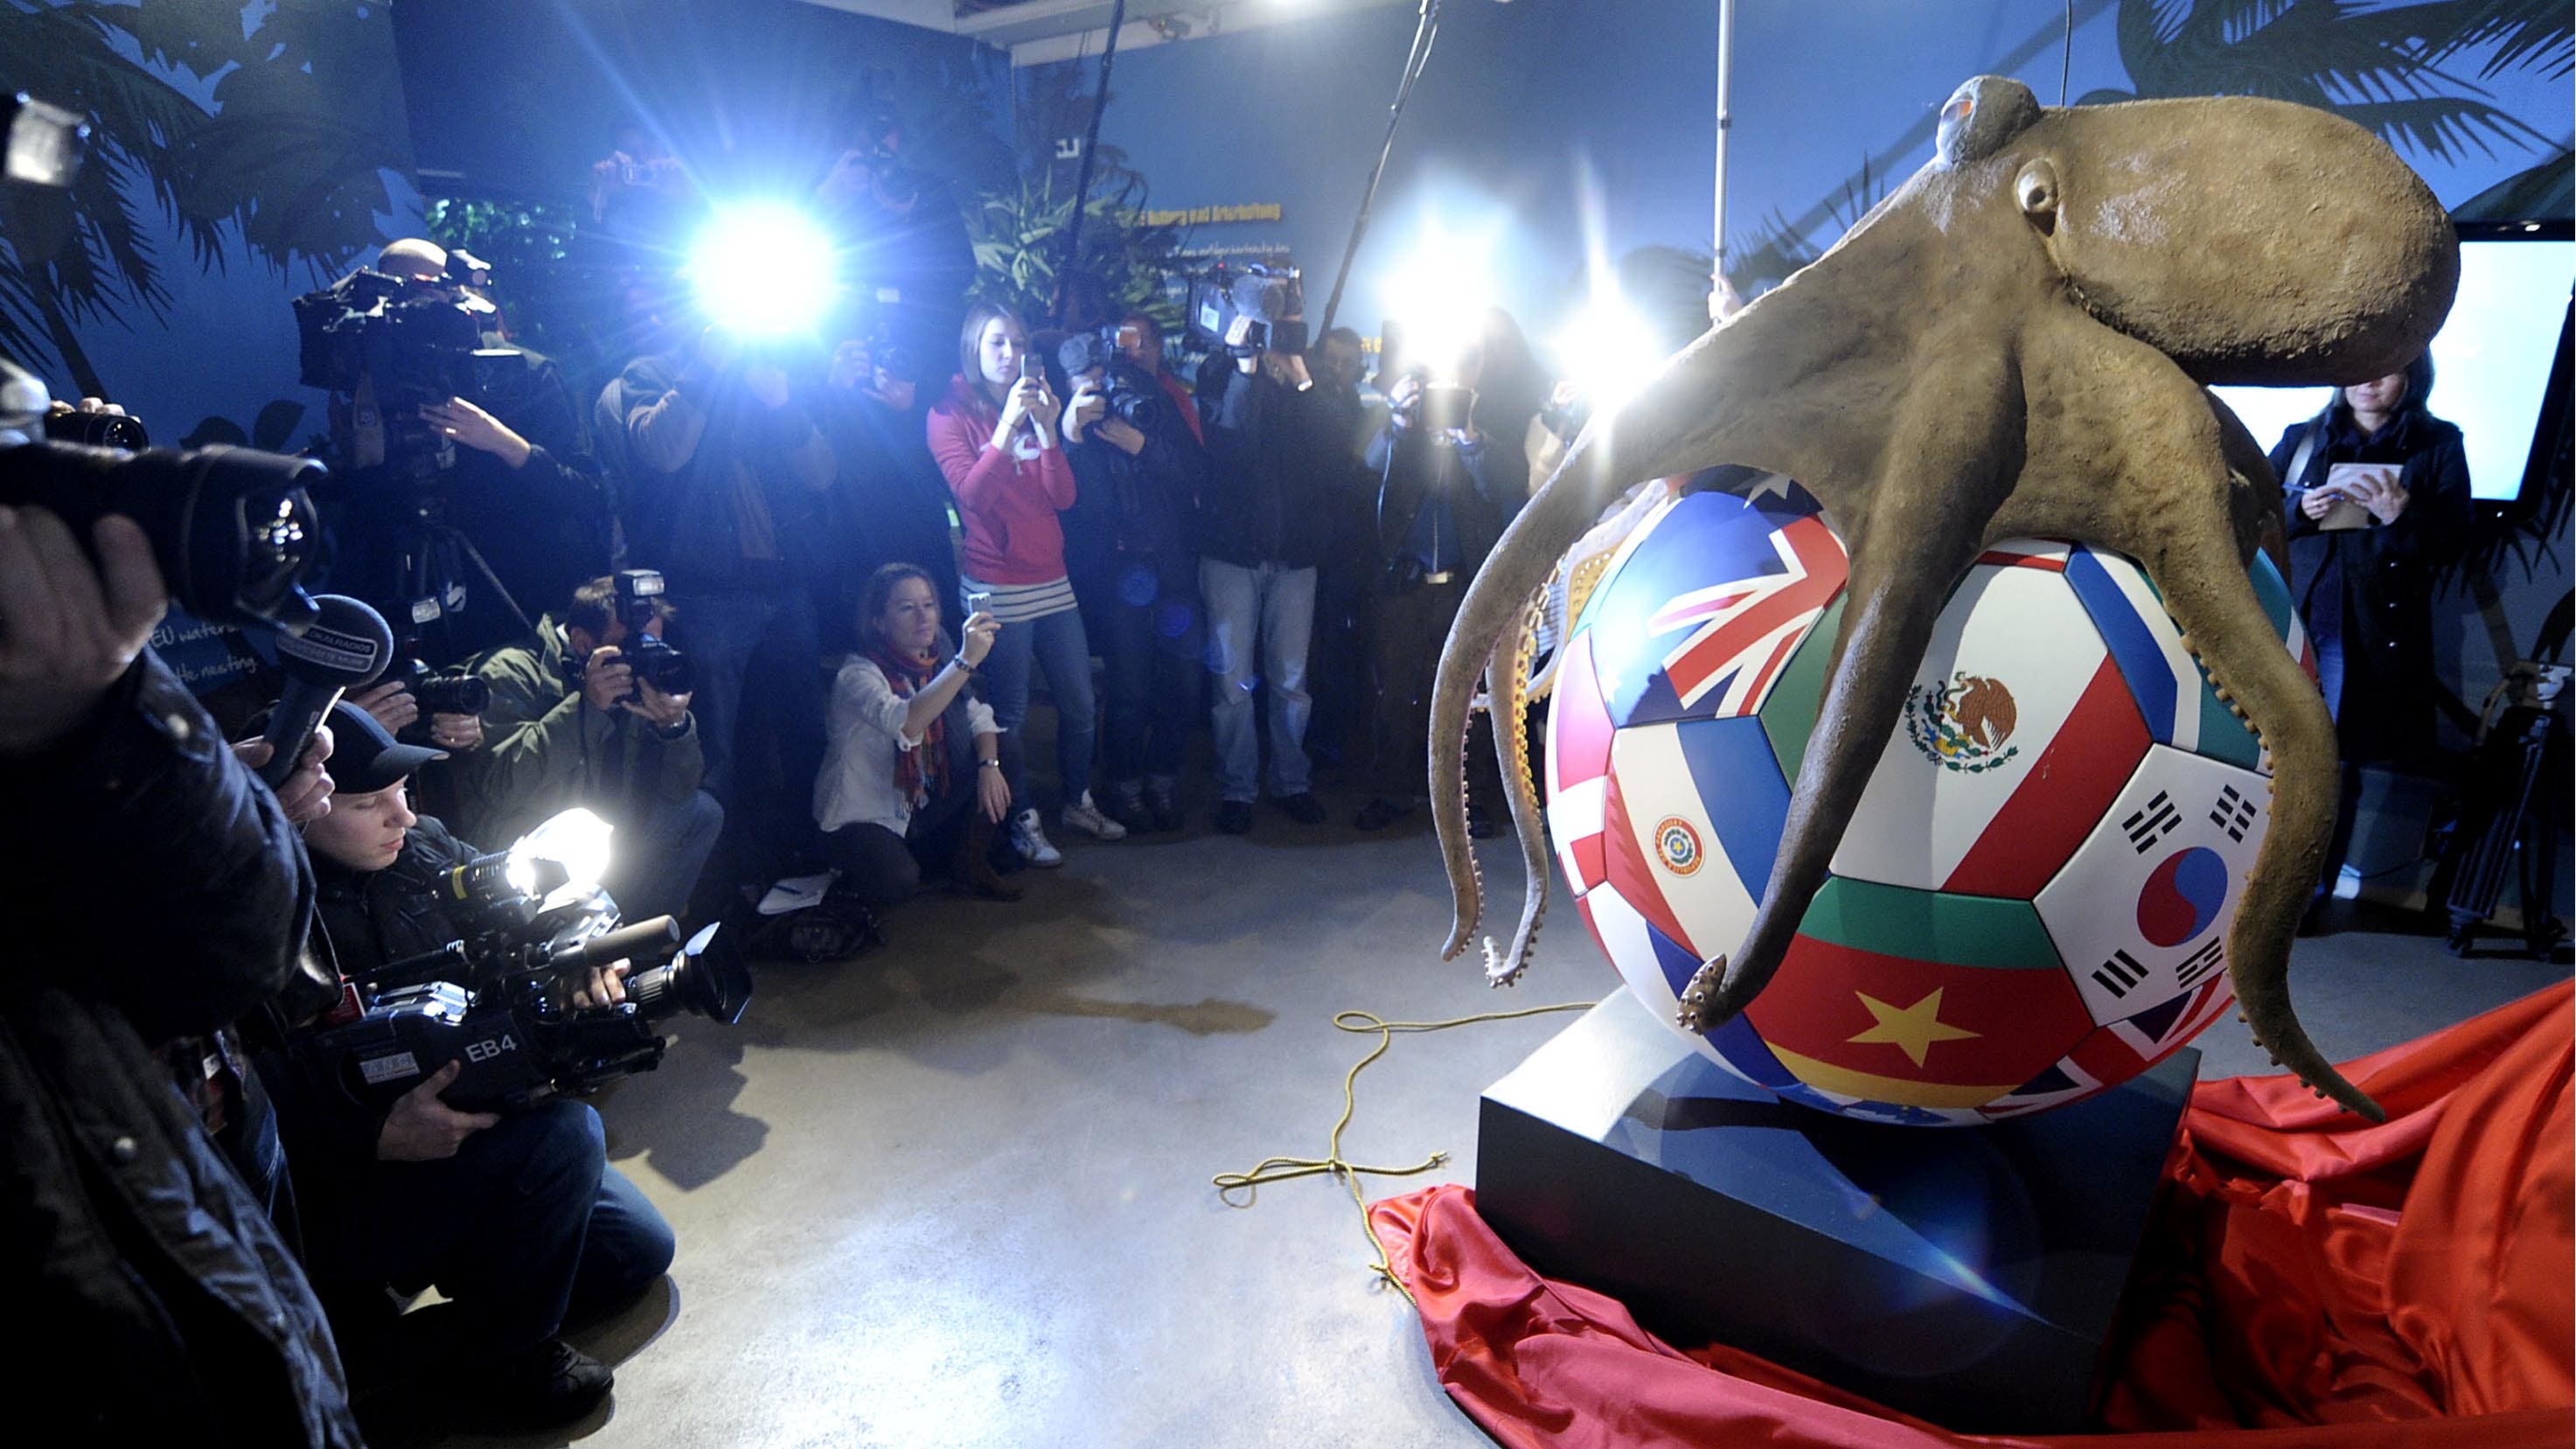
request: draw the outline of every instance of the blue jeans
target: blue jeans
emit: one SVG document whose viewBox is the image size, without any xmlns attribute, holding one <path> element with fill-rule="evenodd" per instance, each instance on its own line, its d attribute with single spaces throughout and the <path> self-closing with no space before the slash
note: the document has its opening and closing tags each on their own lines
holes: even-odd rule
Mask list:
<svg viewBox="0 0 2576 1449">
<path fill-rule="evenodd" d="M 740 855 L 774 854 L 776 858 L 735 864 L 765 878 L 814 853 L 819 836 L 811 816 L 811 792 L 823 758 L 824 697 L 817 626 L 809 593 L 783 581 L 777 587 L 671 595 L 678 616 L 675 643 L 692 658 L 697 676 L 691 706 L 701 737 L 705 766 L 702 787 L 723 806 L 724 824 Z"/>
<path fill-rule="evenodd" d="M 1071 802 L 1088 791 L 1097 730 L 1088 641 L 1079 609 L 1067 609 L 1038 619 L 1001 625 L 981 670 L 997 723 L 1007 733 L 1018 733 L 1028 712 L 1032 664 L 1043 670 L 1057 711 L 1056 750 L 1064 800 Z M 1025 777 L 1025 750 L 1006 753 L 1005 759 L 1021 762 L 1006 770 L 1016 810 L 1034 806 Z"/>
<path fill-rule="evenodd" d="M 725 813 L 712 795 L 700 788 L 678 803 L 654 795 L 620 825 L 605 882 L 625 921 L 632 923 L 665 914 L 681 916 L 721 833 Z"/>
<path fill-rule="evenodd" d="M 409 1289 L 433 1284 L 457 1306 L 459 1341 L 497 1354 L 556 1334 L 568 1317 L 592 1317 L 644 1289 L 667 1270 L 676 1247 L 672 1231 L 648 1200 L 605 1160 L 604 1132 L 592 1107 L 560 1098 L 504 1116 L 499 1124 L 470 1135 L 452 1158 L 426 1162 L 376 1162 L 344 1180 L 359 1186 L 354 1195 L 318 1191 L 302 1211 L 307 1267 L 327 1296 L 394 1285 Z"/>
<path fill-rule="evenodd" d="M 1104 664 L 1106 770 L 1113 787 L 1132 788 L 1149 776 L 1169 782 L 1180 775 L 1203 688 L 1206 630 L 1198 599 L 1196 561 L 1185 556 L 1152 559 L 1121 555 L 1113 575 L 1094 582 L 1097 599 L 1086 596 Z"/>
<path fill-rule="evenodd" d="M 1246 804 L 1256 798 L 1261 753 L 1254 720 L 1254 692 L 1266 681 L 1269 697 L 1270 781 L 1275 798 L 1306 793 L 1310 788 L 1310 764 L 1302 746 L 1313 702 L 1305 687 L 1318 570 L 1266 562 L 1253 569 L 1203 557 L 1200 567 L 1201 590 L 1210 627 L 1210 669 L 1218 677 L 1212 718 L 1222 799 Z M 1260 669 L 1253 668 L 1257 634 Z"/>
</svg>

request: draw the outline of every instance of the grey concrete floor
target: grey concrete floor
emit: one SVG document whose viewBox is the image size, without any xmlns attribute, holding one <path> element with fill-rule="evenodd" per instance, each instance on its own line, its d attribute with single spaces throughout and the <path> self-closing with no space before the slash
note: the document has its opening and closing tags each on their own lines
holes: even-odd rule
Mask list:
<svg viewBox="0 0 2576 1449">
<path fill-rule="evenodd" d="M 1344 1007 L 1418 1020 L 1600 996 L 1618 983 L 1567 911 L 1518 991 L 1489 992 L 1474 965 L 1435 957 L 1449 914 L 1436 851 L 1420 813 L 1380 836 L 1296 825 L 1266 808 L 1248 839 L 1192 831 L 1114 845 L 1067 843 L 1064 869 L 1024 875 L 1029 899 L 1013 906 L 931 895 L 886 919 L 887 947 L 844 965 L 765 968 L 748 1017 L 733 1030 L 686 1019 L 661 1071 L 625 1082 L 602 1103 L 614 1159 L 663 1208 L 680 1237 L 672 1291 L 582 1338 L 593 1351 L 622 1358 L 614 1403 L 563 1434 L 497 1440 L 441 1430 L 435 1414 L 379 1409 L 372 1430 L 386 1444 L 672 1446 L 1410 1446 L 1490 1442 L 1441 1393 L 1407 1303 L 1372 1283 L 1359 1213 L 1330 1179 L 1273 1185 L 1248 1209 L 1221 1204 L 1209 1178 L 1276 1155 L 1317 1156 L 1342 1105 L 1342 1077 L 1374 1041 L 1332 1028 Z M 2300 943 L 2293 988 L 2310 1031 L 2332 1056 L 2353 1057 L 2512 999 L 2564 975 L 2566 967 L 2508 958 L 2454 961 L 2429 937 L 2350 928 Z M 1404 1038 L 1362 1077 L 1347 1157 L 1390 1166 L 1451 1154 L 1423 1178 L 1371 1180 L 1372 1199 L 1438 1180 L 1473 1181 L 1477 1093 L 1568 1020 L 1541 1018 Z M 2231 1017 L 2202 1037 L 2206 1077 L 2269 1070 Z M 1487 845 L 1489 880 L 1517 881 L 1500 840 Z M 1359 802 L 1327 795 L 1338 822 Z"/>
</svg>

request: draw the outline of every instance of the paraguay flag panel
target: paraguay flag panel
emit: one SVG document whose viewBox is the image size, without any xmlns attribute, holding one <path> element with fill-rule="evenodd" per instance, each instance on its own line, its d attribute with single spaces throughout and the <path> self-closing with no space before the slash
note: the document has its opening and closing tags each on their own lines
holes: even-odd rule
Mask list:
<svg viewBox="0 0 2576 1449">
<path fill-rule="evenodd" d="M 2026 897 L 2038 891 L 2126 777 L 2146 742 L 2136 711 L 2101 639 L 2058 571 L 2011 564 L 1981 564 L 1971 569 L 1942 611 L 1904 710 L 1854 813 L 1873 827 L 1845 835 L 1831 864 L 1835 874 L 1917 888 Z"/>
<path fill-rule="evenodd" d="M 1671 721 L 1627 728 L 1615 735 L 1605 864 L 1608 879 L 1640 914 L 1700 959 L 1736 950 L 1771 873 L 1789 797 L 1758 719 Z"/>
<path fill-rule="evenodd" d="M 2107 1026 L 2199 988 L 2225 973 L 2224 922 L 2268 826 L 2269 780 L 2249 770 L 2158 744 L 2088 838 L 2034 902 L 2094 1020 Z"/>
</svg>

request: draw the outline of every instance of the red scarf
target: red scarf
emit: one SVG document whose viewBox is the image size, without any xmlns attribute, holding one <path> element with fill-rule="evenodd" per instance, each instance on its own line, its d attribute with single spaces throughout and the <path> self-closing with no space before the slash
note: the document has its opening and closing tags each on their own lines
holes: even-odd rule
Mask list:
<svg viewBox="0 0 2576 1449">
<path fill-rule="evenodd" d="M 945 710 L 932 718 L 919 748 L 897 750 L 895 760 L 895 784 L 903 799 L 914 809 L 926 805 L 930 799 L 945 795 L 949 787 L 949 765 L 945 743 Z M 895 694 L 909 700 L 930 683 L 942 666 L 942 661 L 920 659 L 879 642 L 865 651 L 865 656 L 879 665 Z"/>
</svg>

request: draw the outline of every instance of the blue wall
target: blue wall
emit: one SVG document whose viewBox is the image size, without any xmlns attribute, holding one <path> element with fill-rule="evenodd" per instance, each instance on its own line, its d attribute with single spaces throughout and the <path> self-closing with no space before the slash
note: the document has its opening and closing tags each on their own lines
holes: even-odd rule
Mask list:
<svg viewBox="0 0 2576 1449">
<path fill-rule="evenodd" d="M 1611 256 L 1645 243 L 1708 250 L 1711 238 L 1716 5 L 1675 0 L 1449 0 L 1434 55 L 1410 108 L 1342 318 L 1371 332 L 1431 216 L 1453 235 L 1496 227 L 1498 301 L 1540 324 L 1585 256 L 1576 176 L 1587 164 L 1598 179 L 1604 237 Z M 2053 0 L 1834 0 L 1745 0 L 1737 21 L 1729 195 L 1729 239 L 1749 251 L 1764 220 L 1778 215 L 1813 249 L 1830 243 L 1871 198 L 1859 170 L 1876 156 L 1877 189 L 1886 190 L 1929 158 L 1932 115 L 1958 81 L 1983 72 L 2013 73 L 2049 102 L 2058 97 L 2062 8 Z M 1201 225 L 1189 239 L 1198 248 L 1286 247 L 1309 272 L 1310 313 L 1327 288 L 1373 159 L 1415 19 L 1410 6 L 1327 17 L 1121 54 L 1102 137 L 1152 182 L 1155 209 L 1278 201 L 1286 211 L 1280 222 Z M 2520 69 L 2480 80 L 2481 52 L 2445 64 L 2464 83 L 2421 82 L 2474 106 L 2479 86 L 2498 116 L 2403 151 L 2451 205 L 2566 150 L 2570 81 Z M 2080 0 L 2070 97 L 2133 92 L 2159 78 L 2148 53 L 2132 78 L 2113 0 Z M 1024 88 L 1090 84 L 1097 62 L 1067 62 L 1023 77 Z"/>
</svg>

